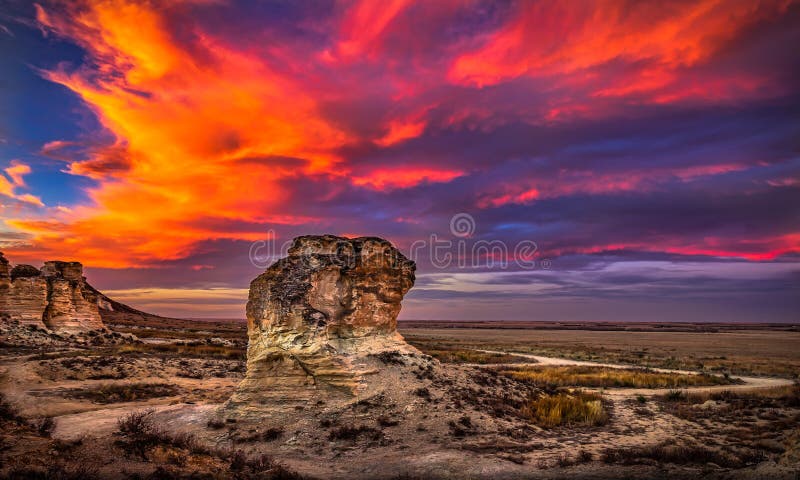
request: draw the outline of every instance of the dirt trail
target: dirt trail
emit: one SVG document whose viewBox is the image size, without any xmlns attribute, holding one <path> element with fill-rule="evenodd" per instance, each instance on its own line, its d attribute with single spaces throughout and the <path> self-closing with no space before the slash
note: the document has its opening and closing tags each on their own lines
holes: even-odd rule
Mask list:
<svg viewBox="0 0 800 480">
<path fill-rule="evenodd" d="M 772 377 L 762 377 L 730 376 L 744 382 L 744 384 L 686 387 L 676 389 L 691 393 L 704 393 L 718 391 L 750 390 L 794 385 L 794 380 Z M 479 352 L 494 354 L 508 354 L 537 361 L 536 365 L 559 366 L 591 366 L 621 369 L 640 368 L 634 365 L 614 364 L 574 360 L 565 358 L 549 357 L 520 353 L 478 349 Z M 602 389 L 606 395 L 615 396 L 632 396 L 637 395 L 650 396 L 663 395 L 676 388 L 663 389 L 633 388 Z M 669 373 L 689 375 L 696 375 L 700 372 L 681 370 L 657 368 L 650 368 L 649 370 L 662 373 Z M 503 366 L 531 366 L 530 362 L 517 364 L 503 364 Z"/>
</svg>

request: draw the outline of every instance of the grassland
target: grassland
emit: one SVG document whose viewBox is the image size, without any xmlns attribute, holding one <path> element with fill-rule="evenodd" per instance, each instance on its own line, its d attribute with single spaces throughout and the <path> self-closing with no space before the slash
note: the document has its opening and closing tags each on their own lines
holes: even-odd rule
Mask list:
<svg viewBox="0 0 800 480">
<path fill-rule="evenodd" d="M 520 363 L 535 363 L 535 360 L 533 360 L 511 354 L 482 352 L 470 349 L 442 346 L 438 348 L 427 348 L 424 352 L 442 362 L 447 363 L 454 363 L 461 364 L 465 363 L 482 364 L 497 364 Z"/>
<path fill-rule="evenodd" d="M 709 374 L 689 375 L 657 372 L 645 369 L 621 369 L 587 366 L 516 366 L 500 369 L 502 374 L 518 380 L 530 382 L 538 386 L 554 388 L 559 387 L 624 388 L 674 388 L 698 386 L 725 385 L 737 383 L 734 379 Z"/>
<path fill-rule="evenodd" d="M 688 370 L 720 374 L 777 376 L 787 378 L 800 378 L 800 357 L 797 353 L 797 346 L 800 342 L 800 332 L 765 330 L 721 330 L 713 332 L 634 331 L 547 330 L 518 328 L 514 329 L 427 328 L 416 327 L 405 329 L 401 332 L 408 341 L 423 351 L 450 349 L 463 350 L 474 349 L 497 350 L 513 353 L 520 353 L 605 363 L 616 363 L 643 367 Z"/>
</svg>

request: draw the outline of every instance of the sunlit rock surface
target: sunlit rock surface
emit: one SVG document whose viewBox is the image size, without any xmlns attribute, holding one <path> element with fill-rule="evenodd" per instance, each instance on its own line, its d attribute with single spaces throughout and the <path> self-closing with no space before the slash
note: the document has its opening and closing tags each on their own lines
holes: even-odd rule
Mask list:
<svg viewBox="0 0 800 480">
<path fill-rule="evenodd" d="M 249 340 L 246 377 L 228 404 L 227 408 L 292 408 L 315 403 L 346 402 L 369 393 L 380 381 L 380 369 L 375 358 L 388 354 L 420 354 L 417 350 L 406 343 L 396 329 L 402 298 L 414 284 L 415 265 L 386 240 L 372 237 L 346 238 L 327 235 L 297 237 L 286 257 L 277 261 L 251 283 L 247 311 Z"/>
<path fill-rule="evenodd" d="M 82 265 L 77 262 L 48 261 L 41 270 L 29 265 L 18 265 L 12 268 L 0 252 L 0 315 L 4 320 L 51 330 L 58 332 L 79 332 L 104 328 L 98 308 L 98 296 L 94 290 L 87 285 L 83 276 Z"/>
</svg>

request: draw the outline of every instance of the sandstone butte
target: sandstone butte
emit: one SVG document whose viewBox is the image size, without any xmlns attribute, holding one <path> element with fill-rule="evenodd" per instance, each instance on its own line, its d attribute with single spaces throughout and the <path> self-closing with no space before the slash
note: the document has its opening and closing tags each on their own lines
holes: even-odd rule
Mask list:
<svg viewBox="0 0 800 480">
<path fill-rule="evenodd" d="M 278 260 L 251 283 L 246 311 L 248 322 L 247 374 L 225 407 L 228 414 L 263 414 L 270 411 L 281 413 L 314 405 L 339 406 L 373 395 L 386 386 L 383 364 L 394 356 L 421 356 L 420 352 L 405 342 L 396 329 L 402 299 L 415 282 L 415 265 L 386 240 L 373 237 L 347 238 L 326 235 L 296 237 L 286 257 Z"/>
<path fill-rule="evenodd" d="M 62 333 L 74 333 L 105 328 L 98 308 L 105 302 L 105 298 L 85 282 L 82 265 L 78 262 L 47 261 L 41 269 L 28 265 L 17 265 L 12 268 L 7 259 L 0 252 L 0 318 L 4 322 L 36 327 Z"/>
</svg>

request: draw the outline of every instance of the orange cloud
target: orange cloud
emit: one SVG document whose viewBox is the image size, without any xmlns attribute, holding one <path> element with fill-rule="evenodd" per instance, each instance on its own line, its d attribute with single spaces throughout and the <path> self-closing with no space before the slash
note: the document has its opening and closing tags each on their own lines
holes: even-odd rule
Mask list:
<svg viewBox="0 0 800 480">
<path fill-rule="evenodd" d="M 0 195 L 25 203 L 43 208 L 44 204 L 40 198 L 34 195 L 27 193 L 22 194 L 17 192 L 17 188 L 25 188 L 26 185 L 23 177 L 31 172 L 31 167 L 15 160 L 11 162 L 10 166 L 4 169 L 5 175 L 0 175 Z"/>
<path fill-rule="evenodd" d="M 11 165 L 5 169 L 6 174 L 10 177 L 12 181 L 15 186 L 26 187 L 23 177 L 31 172 L 31 168 L 27 165 L 16 161 L 12 161 Z"/>
<path fill-rule="evenodd" d="M 91 149 L 88 159 L 69 161 L 66 172 L 103 181 L 88 191 L 92 204 L 73 207 L 68 220 L 54 224 L 31 219 L 10 219 L 7 224 L 34 235 L 32 249 L 46 247 L 96 266 L 135 266 L 161 259 L 175 259 L 188 255 L 200 239 L 258 239 L 264 236 L 262 227 L 229 228 L 212 225 L 239 222 L 254 224 L 290 218 L 279 211 L 287 193 L 279 180 L 296 173 L 344 174 L 337 168 L 341 158 L 330 152 L 350 139 L 319 116 L 315 99 L 262 57 L 229 48 L 199 31 L 190 51 L 173 39 L 163 14 L 168 10 L 151 4 L 121 1 L 64 3 L 49 11 L 37 5 L 37 18 L 44 28 L 78 43 L 90 54 L 93 66 L 70 70 L 64 66 L 42 73 L 48 79 L 67 87 L 82 98 L 117 141 L 111 146 Z M 270 163 L 269 158 L 303 159 L 294 172 Z M 71 145 L 66 142 L 52 142 L 42 150 L 52 154 Z M 267 160 L 244 165 L 238 160 L 260 157 Z M 20 200 L 34 201 L 27 195 Z"/>
<path fill-rule="evenodd" d="M 388 190 L 400 188 L 408 188 L 423 183 L 443 183 L 448 182 L 458 177 L 463 176 L 465 172 L 457 170 L 438 169 L 430 168 L 398 168 L 394 169 L 377 169 L 367 175 L 353 178 L 353 183 L 358 186 L 364 186 L 378 190 Z"/>
<path fill-rule="evenodd" d="M 601 88 L 595 93 L 599 96 L 616 96 L 661 89 L 669 86 L 679 78 L 674 72 L 700 64 L 708 59 L 729 40 L 760 19 L 777 16 L 785 12 L 791 1 L 779 0 L 760 2 L 743 2 L 735 0 L 704 0 L 679 6 L 668 2 L 631 2 L 615 0 L 587 4 L 548 0 L 536 2 L 522 2 L 518 18 L 486 37 L 482 46 L 455 59 L 447 74 L 452 83 L 484 87 L 522 76 L 545 77 L 556 75 L 575 75 L 592 68 L 620 59 L 630 62 L 644 62 L 653 66 L 631 71 L 616 78 L 613 85 Z M 725 83 L 725 89 L 733 89 L 739 80 L 734 78 L 730 84 L 720 77 L 716 82 Z M 711 90 L 693 92 L 705 95 Z"/>
<path fill-rule="evenodd" d="M 412 0 L 389 0 L 383 1 L 361 0 L 348 10 L 342 23 L 341 33 L 342 39 L 337 46 L 337 53 L 346 58 L 352 58 L 368 52 L 393 19 L 410 4 Z"/>
<path fill-rule="evenodd" d="M 426 126 L 426 121 L 413 121 L 409 122 L 405 121 L 392 121 L 389 125 L 389 130 L 386 135 L 376 140 L 375 143 L 384 147 L 388 146 L 413 138 L 417 137 L 423 133 Z"/>
</svg>

